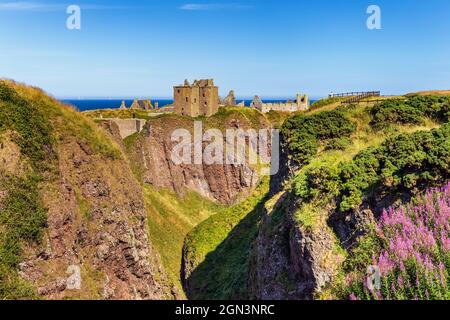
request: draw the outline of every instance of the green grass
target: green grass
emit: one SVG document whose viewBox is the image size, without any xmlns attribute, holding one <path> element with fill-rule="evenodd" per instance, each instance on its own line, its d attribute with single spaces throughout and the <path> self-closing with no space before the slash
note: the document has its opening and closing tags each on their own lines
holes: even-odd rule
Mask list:
<svg viewBox="0 0 450 320">
<path fill-rule="evenodd" d="M 346 99 L 347 98 L 338 97 L 334 97 L 332 98 L 326 98 L 316 101 L 310 106 L 310 110 L 314 110 L 319 109 L 325 106 L 332 105 L 340 102 Z"/>
<path fill-rule="evenodd" d="M 38 297 L 30 284 L 20 279 L 17 273 L 18 266 L 21 261 L 22 247 L 25 243 L 40 243 L 47 222 L 47 210 L 43 205 L 39 192 L 39 184 L 42 180 L 44 174 L 53 169 L 52 163 L 56 158 L 53 148 L 52 126 L 47 119 L 36 106 L 18 95 L 15 90 L 4 82 L 0 82 L 0 134 L 8 130 L 15 133 L 15 143 L 19 146 L 21 153 L 27 160 L 31 167 L 29 172 L 12 174 L 0 170 L 0 190 L 6 190 L 6 195 L 1 199 L 0 208 L 0 265 L 0 299 L 29 299 Z"/>
<path fill-rule="evenodd" d="M 101 110 L 96 110 L 83 112 L 83 114 L 92 119 L 108 118 L 131 119 L 131 118 L 142 119 L 148 120 L 157 116 L 158 116 L 158 113 L 154 111 L 140 110 L 133 110 L 129 109 L 125 110 L 119 109 L 103 109 Z"/>
<path fill-rule="evenodd" d="M 188 280 L 188 298 L 193 299 L 248 299 L 247 281 L 252 243 L 258 232 L 258 223 L 264 211 L 264 204 L 268 190 L 268 179 L 264 179 L 248 199 L 211 217 L 189 233 L 185 241 L 184 258 L 186 264 L 195 266 Z"/>
<path fill-rule="evenodd" d="M 200 223 L 212 215 L 223 210 L 222 206 L 205 199 L 196 193 L 187 191 L 184 197 L 180 198 L 174 192 L 166 190 L 158 190 L 148 185 L 144 187 L 144 193 L 148 211 L 148 225 L 151 242 L 156 248 L 160 254 L 164 266 L 168 274 L 170 282 L 177 287 L 182 293 L 182 287 L 180 279 L 180 275 L 183 243 L 187 233 Z"/>
</svg>

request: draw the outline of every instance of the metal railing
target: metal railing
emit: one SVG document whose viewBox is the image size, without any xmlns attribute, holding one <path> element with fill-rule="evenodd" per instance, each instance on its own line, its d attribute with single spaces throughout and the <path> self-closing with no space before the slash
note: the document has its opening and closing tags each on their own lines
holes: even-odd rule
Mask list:
<svg viewBox="0 0 450 320">
<path fill-rule="evenodd" d="M 341 104 L 349 104 L 358 102 L 366 98 L 371 97 L 380 97 L 382 92 L 378 91 L 370 91 L 368 92 L 352 92 L 344 93 L 333 95 L 333 97 L 350 97 L 350 98 L 341 102 Z"/>
<path fill-rule="evenodd" d="M 350 92 L 344 93 L 330 94 L 329 96 L 330 98 L 339 97 L 344 97 L 365 95 L 372 96 L 380 96 L 382 92 L 378 91 L 366 91 L 364 92 Z"/>
</svg>

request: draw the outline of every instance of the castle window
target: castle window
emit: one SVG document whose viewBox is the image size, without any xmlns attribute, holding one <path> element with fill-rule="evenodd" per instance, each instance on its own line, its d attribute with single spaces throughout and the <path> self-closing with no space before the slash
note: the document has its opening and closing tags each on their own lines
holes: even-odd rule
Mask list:
<svg viewBox="0 0 450 320">
<path fill-rule="evenodd" d="M 195 99 L 194 97 L 194 103 L 198 102 L 197 101 L 196 97 Z"/>
<path fill-rule="evenodd" d="M 187 96 L 186 98 L 186 102 L 189 102 L 189 100 Z"/>
<path fill-rule="evenodd" d="M 178 93 L 180 93 L 180 89 L 178 89 Z"/>
</svg>

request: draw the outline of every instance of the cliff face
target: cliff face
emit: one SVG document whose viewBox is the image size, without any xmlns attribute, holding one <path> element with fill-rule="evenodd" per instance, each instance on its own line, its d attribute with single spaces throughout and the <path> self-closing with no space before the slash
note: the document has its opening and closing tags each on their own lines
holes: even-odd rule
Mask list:
<svg viewBox="0 0 450 320">
<path fill-rule="evenodd" d="M 252 257 L 252 266 L 250 271 L 249 284 L 252 294 L 256 299 L 271 300 L 298 300 L 313 299 L 314 295 L 336 275 L 343 258 L 335 249 L 336 239 L 331 229 L 326 225 L 326 221 L 321 221 L 313 228 L 307 228 L 298 224 L 294 217 L 300 201 L 288 192 L 283 192 L 276 195 L 266 206 L 266 212 L 257 238 L 254 243 Z"/>
<path fill-rule="evenodd" d="M 142 178 L 143 182 L 157 187 L 170 189 L 182 196 L 186 189 L 190 189 L 211 200 L 226 204 L 233 204 L 254 189 L 260 177 L 256 166 L 249 165 L 248 160 L 241 164 L 227 164 L 224 157 L 223 164 L 175 164 L 172 160 L 172 151 L 177 142 L 171 141 L 171 135 L 174 130 L 183 128 L 193 133 L 194 121 L 172 115 L 171 119 L 162 118 L 149 120 L 146 127 L 133 144 L 130 150 L 131 162 L 135 164 L 135 169 Z M 247 130 L 253 128 L 270 128 L 268 121 L 260 114 L 255 112 L 256 125 L 249 120 L 242 114 L 235 112 L 219 120 L 214 118 L 202 121 L 205 128 L 227 128 Z M 209 143 L 203 141 L 202 150 L 204 151 Z M 225 135 L 221 145 L 226 146 Z"/>
<path fill-rule="evenodd" d="M 159 279 L 164 272 L 161 268 L 157 255 L 149 243 L 146 227 L 146 214 L 141 189 L 123 160 L 113 161 L 94 155 L 88 145 L 81 144 L 73 138 L 58 147 L 58 157 L 59 179 L 52 184 L 52 191 L 44 191 L 45 204 L 48 208 L 48 228 L 43 242 L 45 246 L 30 250 L 20 268 L 23 278 L 37 284 L 38 293 L 49 299 L 60 299 L 70 297 L 112 299 L 160 299 L 166 297 L 167 289 Z M 76 275 L 80 270 L 81 291 L 67 289 L 67 276 Z"/>
<path fill-rule="evenodd" d="M 14 288 L 24 281 L 42 298 L 51 299 L 79 298 L 84 299 L 162 299 L 170 297 L 170 289 L 167 285 L 165 273 L 148 237 L 146 213 L 142 191 L 117 144 L 98 127 L 69 108 L 61 105 L 38 90 L 8 82 L 2 82 L 0 104 L 4 113 L 0 127 L 0 139 L 2 143 L 0 154 L 0 205 L 5 209 L 0 220 L 0 229 L 22 217 L 30 215 L 27 223 L 36 227 L 37 236 L 30 240 L 30 231 L 22 233 L 24 225 L 17 223 L 11 230 L 18 230 L 12 234 L 20 243 L 20 250 L 11 251 L 17 264 L 1 257 L 0 262 L 8 274 L 0 273 L 0 277 L 18 280 L 10 281 L 7 291 L 0 293 L 20 298 L 20 291 L 13 296 Z M 32 210 L 21 212 L 22 197 L 28 197 L 30 202 L 36 203 Z M 28 183 L 37 188 L 30 188 L 30 192 L 36 191 L 36 199 L 25 193 Z M 42 137 L 41 145 L 30 143 L 31 136 Z M 43 121 L 42 127 L 36 126 L 35 119 Z M 38 218 L 43 218 L 42 224 L 34 224 Z M 3 248 L 6 242 L 2 237 L 0 244 Z"/>
</svg>

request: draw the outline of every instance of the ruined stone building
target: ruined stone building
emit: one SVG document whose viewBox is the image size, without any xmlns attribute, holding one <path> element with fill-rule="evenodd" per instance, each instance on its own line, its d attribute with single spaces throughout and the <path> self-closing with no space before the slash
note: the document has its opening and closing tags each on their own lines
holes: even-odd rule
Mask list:
<svg viewBox="0 0 450 320">
<path fill-rule="evenodd" d="M 222 105 L 227 106 L 236 106 L 237 104 L 235 94 L 233 90 L 231 90 L 228 95 L 228 96 L 223 99 L 222 104 Z"/>
<path fill-rule="evenodd" d="M 184 85 L 176 86 L 174 88 L 174 112 L 177 114 L 195 117 L 202 115 L 205 116 L 211 116 L 218 112 L 219 104 L 219 96 L 218 87 L 214 85 L 213 79 L 209 79 L 205 80 L 195 80 L 191 86 L 187 79 L 185 80 Z"/>
<path fill-rule="evenodd" d="M 141 100 L 135 99 L 132 104 L 130 108 L 130 109 L 135 110 L 153 110 L 154 108 L 154 107 L 151 102 L 151 100 Z"/>
<path fill-rule="evenodd" d="M 297 94 L 296 100 L 295 102 L 291 101 L 281 102 L 267 103 L 263 103 L 259 96 L 255 96 L 250 106 L 259 110 L 264 113 L 266 113 L 272 110 L 277 111 L 289 112 L 304 111 L 309 109 L 309 100 L 307 95 L 303 95 Z"/>
</svg>

